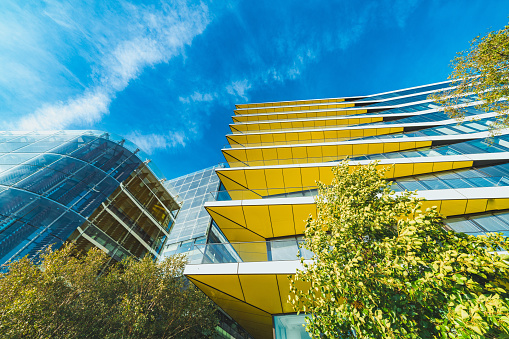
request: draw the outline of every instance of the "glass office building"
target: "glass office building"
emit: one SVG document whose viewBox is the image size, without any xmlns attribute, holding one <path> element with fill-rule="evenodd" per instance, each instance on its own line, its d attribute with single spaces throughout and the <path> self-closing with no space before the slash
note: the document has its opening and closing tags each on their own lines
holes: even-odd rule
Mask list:
<svg viewBox="0 0 509 339">
<path fill-rule="evenodd" d="M 0 133 L 0 264 L 25 256 L 33 257 L 48 245 L 58 249 L 65 242 L 74 242 L 78 249 L 86 250 L 92 247 L 100 248 L 110 256 L 110 261 L 118 261 L 127 256 L 141 257 L 147 255 L 158 258 L 180 207 L 176 200 L 162 184 L 163 177 L 157 169 L 135 145 L 120 137 L 102 131 L 68 131 L 22 132 L 5 131 Z"/>
<path fill-rule="evenodd" d="M 349 156 L 351 166 L 363 166 L 374 160 L 388 169 L 387 179 L 393 181 L 394 190 L 418 190 L 418 195 L 426 199 L 422 208 L 436 206 L 443 216 L 446 228 L 474 235 L 498 232 L 509 235 L 509 128 L 490 139 L 490 128 L 498 112 L 476 110 L 477 97 L 466 95 L 460 108 L 465 113 L 466 121 L 461 124 L 439 111 L 437 105 L 428 98 L 429 94 L 447 89 L 450 82 L 434 84 L 364 96 L 236 105 L 227 138 L 229 145 L 221 149 L 228 165 L 215 169 L 223 189 L 203 206 L 228 241 L 195 243 L 195 251 L 202 253 L 201 260 L 190 262 L 184 274 L 255 338 L 309 338 L 303 328 L 304 314 L 296 315 L 296 311 L 288 301 L 289 291 L 288 277 L 302 267 L 297 255 L 309 258 L 313 255 L 299 248 L 307 217 L 317 215 L 314 197 L 317 193 L 317 180 L 329 185 L 333 177 L 331 169 Z M 235 253 L 229 257 L 223 253 Z"/>
<path fill-rule="evenodd" d="M 223 245 L 227 240 L 204 208 L 204 203 L 217 200 L 218 192 L 221 188 L 221 183 L 214 169 L 223 168 L 223 164 L 211 167 L 164 182 L 164 186 L 173 191 L 175 195 L 181 202 L 181 208 L 170 233 L 162 253 L 162 258 L 176 254 L 186 254 L 189 263 L 201 263 L 206 255 L 217 261 L 225 261 L 224 256 L 228 256 L 232 262 L 238 257 L 232 247 Z M 227 338 L 248 339 L 252 337 L 228 315 L 224 312 L 218 310 L 219 325 L 216 329 L 217 336 Z M 221 248 L 212 254 L 204 252 L 207 243 L 220 243 Z"/>
</svg>

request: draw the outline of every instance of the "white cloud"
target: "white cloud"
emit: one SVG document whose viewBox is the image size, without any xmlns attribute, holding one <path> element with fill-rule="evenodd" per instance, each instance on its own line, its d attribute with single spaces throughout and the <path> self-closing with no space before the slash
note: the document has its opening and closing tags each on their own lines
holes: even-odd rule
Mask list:
<svg viewBox="0 0 509 339">
<path fill-rule="evenodd" d="M 245 101 L 249 100 L 248 99 L 246 92 L 246 91 L 250 89 L 252 85 L 251 84 L 247 79 L 243 79 L 245 80 L 240 80 L 231 82 L 231 83 L 226 86 L 226 90 L 228 94 L 240 97 L 241 98 Z"/>
<path fill-rule="evenodd" d="M 185 97 L 179 97 L 179 101 L 182 103 L 187 104 L 197 102 L 209 102 L 213 100 L 217 97 L 217 94 L 205 93 L 205 94 L 195 91 L 192 95 Z"/>
<path fill-rule="evenodd" d="M 184 132 L 180 131 L 171 131 L 166 134 L 143 134 L 135 130 L 126 136 L 129 140 L 135 143 L 140 149 L 148 154 L 152 154 L 156 150 L 166 149 L 180 146 L 181 147 L 185 147 L 187 138 Z"/>
<path fill-rule="evenodd" d="M 41 108 L 32 114 L 22 118 L 17 122 L 17 127 L 22 130 L 39 130 L 62 129 L 72 124 L 79 123 L 85 125 L 90 125 L 101 120 L 101 118 L 107 111 L 112 98 L 99 89 L 94 92 L 85 92 L 82 96 L 68 100 L 67 102 L 61 102 Z"/>
<path fill-rule="evenodd" d="M 90 78 L 94 80 L 80 93 L 65 100 L 54 103 L 47 103 L 27 116 L 21 118 L 14 124 L 17 128 L 32 129 L 61 129 L 76 125 L 90 125 L 99 121 L 107 113 L 111 102 L 118 92 L 122 91 L 148 67 L 167 62 L 173 57 L 180 54 L 186 45 L 190 45 L 194 37 L 202 33 L 209 21 L 208 9 L 205 5 L 187 6 L 183 1 L 172 4 L 163 2 L 159 8 L 139 6 L 124 2 L 113 11 L 108 11 L 98 16 L 89 15 L 80 17 L 85 9 L 78 10 L 52 1 L 47 1 L 46 15 L 63 30 L 72 31 L 72 35 L 78 40 L 83 39 L 96 48 L 92 53 Z M 54 57 L 47 47 L 43 52 Z M 204 95 L 201 100 L 210 100 L 210 95 Z"/>
</svg>

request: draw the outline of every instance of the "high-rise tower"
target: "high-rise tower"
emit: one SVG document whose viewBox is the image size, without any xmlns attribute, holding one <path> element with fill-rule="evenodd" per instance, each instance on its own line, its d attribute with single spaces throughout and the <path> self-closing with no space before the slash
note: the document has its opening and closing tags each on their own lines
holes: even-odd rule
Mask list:
<svg viewBox="0 0 509 339">
<path fill-rule="evenodd" d="M 425 206 L 436 206 L 445 217 L 447 228 L 476 235 L 497 230 L 509 235 L 509 182 L 509 130 L 504 130 L 490 140 L 486 140 L 496 113 L 475 110 L 476 96 L 465 96 L 462 109 L 468 119 L 461 125 L 437 110 L 437 106 L 427 97 L 430 93 L 447 89 L 449 82 L 434 84 L 367 96 L 237 105 L 230 134 L 226 136 L 230 145 L 222 150 L 230 167 L 215 169 L 225 190 L 216 195 L 216 201 L 205 202 L 205 207 L 230 243 L 196 244 L 195 250 L 203 253 L 203 261 L 186 266 L 185 275 L 256 338 L 290 338 L 307 337 L 302 326 L 304 315 L 297 316 L 288 301 L 289 287 L 288 275 L 292 275 L 301 265 L 297 255 L 308 215 L 315 215 L 316 180 L 330 185 L 333 175 L 331 169 L 346 157 L 351 157 L 350 166 L 362 166 L 377 158 L 379 166 L 390 167 L 387 178 L 394 181 L 396 190 L 419 190 L 418 194 L 427 199 Z M 238 253 L 238 257 L 218 255 L 226 252 Z M 310 253 L 300 250 L 304 257 L 310 257 Z"/>
</svg>

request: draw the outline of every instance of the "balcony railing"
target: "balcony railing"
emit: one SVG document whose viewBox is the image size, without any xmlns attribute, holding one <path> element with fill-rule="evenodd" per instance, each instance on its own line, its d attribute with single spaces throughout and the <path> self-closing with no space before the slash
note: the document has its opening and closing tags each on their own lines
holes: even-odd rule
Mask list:
<svg viewBox="0 0 509 339">
<path fill-rule="evenodd" d="M 311 259 L 313 252 L 299 246 L 305 241 L 301 239 L 294 238 L 290 239 L 254 242 L 244 242 L 199 244 L 195 245 L 194 252 L 202 254 L 194 256 L 195 260 L 190 260 L 189 264 L 206 264 L 229 263 L 252 262 L 283 261 L 289 261 L 300 260 L 300 256 L 306 259 Z"/>
<path fill-rule="evenodd" d="M 271 198 L 281 198 L 298 197 L 315 196 L 318 194 L 318 190 L 316 186 L 308 186 L 306 187 L 273 188 L 259 189 L 230 190 L 214 191 L 210 192 L 216 201 L 243 200 Z"/>
</svg>

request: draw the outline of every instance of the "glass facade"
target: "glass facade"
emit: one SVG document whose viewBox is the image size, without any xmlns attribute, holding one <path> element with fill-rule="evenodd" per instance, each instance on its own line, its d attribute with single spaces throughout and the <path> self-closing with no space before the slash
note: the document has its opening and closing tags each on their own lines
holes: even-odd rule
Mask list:
<svg viewBox="0 0 509 339">
<path fill-rule="evenodd" d="M 211 218 L 203 206 L 205 202 L 214 200 L 216 192 L 219 190 L 220 182 L 215 172 L 215 168 L 223 166 L 215 166 L 176 178 L 165 182 L 165 187 L 173 189 L 182 202 L 182 206 L 174 224 L 170 232 L 165 248 L 163 250 L 163 255 L 168 256 L 179 253 L 186 253 L 190 256 L 189 260 L 197 260 L 192 256 L 196 254 L 194 249 L 195 245 L 206 243 L 207 238 L 212 222 Z"/>
<path fill-rule="evenodd" d="M 496 212 L 479 214 L 468 216 L 464 216 L 453 218 L 449 218 L 445 220 L 445 224 L 451 229 L 455 231 L 477 236 L 478 235 L 485 235 L 486 233 L 493 232 L 501 233 L 505 236 L 509 236 L 509 211 L 504 211 L 500 212 Z"/>
<path fill-rule="evenodd" d="M 159 255 L 179 206 L 174 199 L 162 185 L 159 178 L 155 176 L 141 152 L 125 139 L 101 131 L 54 131 L 50 132 L 0 132 L 0 264 L 25 256 L 34 257 L 41 250 L 51 245 L 56 249 L 66 241 L 72 241 L 83 251 L 94 246 L 100 248 L 110 255 L 112 259 L 119 260 L 127 255 L 139 257 L 149 254 L 155 257 Z"/>
<path fill-rule="evenodd" d="M 306 321 L 305 323 L 306 314 L 289 314 L 287 315 L 276 315 L 273 317 L 275 337 L 277 339 L 307 339 L 312 337 L 306 332 L 305 327 Z"/>
<path fill-rule="evenodd" d="M 406 190 L 410 191 L 419 190 L 429 190 L 452 189 L 479 187 L 492 187 L 509 186 L 509 163 L 504 164 L 475 168 L 450 170 L 450 171 L 413 176 L 402 178 L 395 181 L 392 187 L 394 191 L 401 191 Z"/>
<path fill-rule="evenodd" d="M 471 154 L 496 153 L 499 152 L 509 152 L 509 135 L 495 136 L 489 139 L 477 139 L 455 144 L 440 146 L 422 148 L 406 151 L 383 153 L 354 157 L 349 160 L 375 160 L 384 159 L 403 158 L 426 157 L 432 157 L 446 155 Z"/>
<path fill-rule="evenodd" d="M 374 95 L 369 96 L 359 100 L 355 100 L 358 102 L 369 101 L 374 101 L 403 96 L 419 93 L 429 92 L 430 91 L 434 91 L 447 88 L 450 86 L 451 82 L 447 81 L 442 83 L 420 86 L 416 88 L 407 89 L 394 91 L 389 93 Z"/>
</svg>

